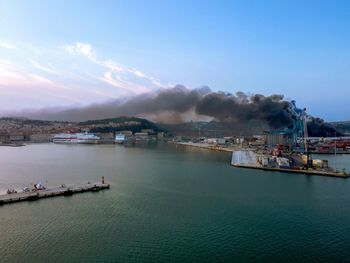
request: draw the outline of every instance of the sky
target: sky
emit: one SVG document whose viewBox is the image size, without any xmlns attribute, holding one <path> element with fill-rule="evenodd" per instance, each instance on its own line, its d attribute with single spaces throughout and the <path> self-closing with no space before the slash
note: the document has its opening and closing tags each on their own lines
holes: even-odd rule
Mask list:
<svg viewBox="0 0 350 263">
<path fill-rule="evenodd" d="M 208 86 L 215 91 L 237 92 L 242 91 L 251 94 L 283 94 L 287 100 L 296 100 L 299 107 L 306 107 L 309 113 L 327 120 L 350 120 L 349 98 L 350 94 L 350 1 L 252 1 L 192 1 L 114 0 L 36 1 L 0 0 L 0 115 L 23 109 L 36 109 L 48 107 L 76 107 L 168 88 L 180 83 L 191 89 Z"/>
</svg>

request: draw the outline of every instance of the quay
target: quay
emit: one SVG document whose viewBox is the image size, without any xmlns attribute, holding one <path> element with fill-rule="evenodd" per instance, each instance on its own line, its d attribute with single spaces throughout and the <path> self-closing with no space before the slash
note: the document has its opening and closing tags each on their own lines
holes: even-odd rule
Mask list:
<svg viewBox="0 0 350 263">
<path fill-rule="evenodd" d="M 58 196 L 69 196 L 77 193 L 90 192 L 96 192 L 102 190 L 109 189 L 111 185 L 104 183 L 104 179 L 103 182 L 91 183 L 84 184 L 78 185 L 64 185 L 57 187 L 49 188 L 27 192 L 13 193 L 2 195 L 0 195 L 0 206 L 6 204 L 24 201 L 33 201 L 41 199 L 46 198 Z"/>
<path fill-rule="evenodd" d="M 178 145 L 192 147 L 206 149 L 216 151 L 228 152 L 232 153 L 234 149 L 234 148 L 223 147 L 221 146 L 205 143 L 201 143 L 185 142 L 177 142 L 176 145 Z"/>
<path fill-rule="evenodd" d="M 327 176 L 331 177 L 346 178 L 350 177 L 349 173 L 327 171 L 309 170 L 295 169 L 277 168 L 258 166 L 257 165 L 241 164 L 231 163 L 232 166 L 240 168 L 259 169 L 257 170 L 273 171 L 280 172 L 293 173 L 311 175 Z"/>
<path fill-rule="evenodd" d="M 278 162 L 273 166 L 268 164 L 262 165 L 264 164 L 258 162 L 258 154 L 253 151 L 254 150 L 246 149 L 244 150 L 234 151 L 232 155 L 231 164 L 232 166 L 240 168 L 245 168 L 262 170 L 269 171 L 281 172 L 290 173 L 312 175 L 326 176 L 333 177 L 342 178 L 346 178 L 350 177 L 350 174 L 344 171 L 343 172 L 327 167 L 327 169 L 320 169 L 308 168 L 296 166 L 292 166 L 286 167 L 277 166 Z"/>
</svg>

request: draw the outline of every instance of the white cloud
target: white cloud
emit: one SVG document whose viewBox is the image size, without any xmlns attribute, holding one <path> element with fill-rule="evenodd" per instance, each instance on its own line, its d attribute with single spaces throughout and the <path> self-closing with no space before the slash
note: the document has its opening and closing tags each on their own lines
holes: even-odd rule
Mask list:
<svg viewBox="0 0 350 263">
<path fill-rule="evenodd" d="M 85 90 L 85 87 L 72 85 L 71 83 L 67 85 L 60 81 L 54 81 L 42 75 L 31 72 L 27 69 L 8 61 L 0 60 L 0 110 L 8 109 L 9 111 L 13 111 L 15 109 L 20 109 L 24 107 L 35 108 L 55 105 L 56 106 L 70 105 L 72 103 L 82 103 L 80 102 L 92 103 L 96 101 L 96 96 L 100 96 L 99 101 L 110 97 L 106 96 L 102 98 L 102 94 L 97 95 L 94 91 Z"/>
<path fill-rule="evenodd" d="M 36 87 L 42 89 L 47 89 L 57 91 L 64 89 L 64 87 L 56 84 L 52 81 L 48 79 L 43 76 L 29 72 L 26 70 L 8 61 L 0 60 L 0 87 L 4 88 L 5 87 L 15 87 L 22 86 L 27 87 L 31 86 Z"/>
<path fill-rule="evenodd" d="M 84 43 L 78 42 L 74 44 L 76 45 L 69 45 L 64 48 L 70 53 L 73 54 L 77 54 L 85 56 L 92 60 L 95 60 L 95 55 L 93 51 L 92 46 L 88 43 Z"/>
<path fill-rule="evenodd" d="M 79 51 L 84 55 L 90 58 L 94 57 L 94 54 L 93 54 L 91 45 L 86 43 L 77 43 L 76 46 Z"/>
<path fill-rule="evenodd" d="M 110 85 L 120 89 L 126 90 L 132 93 L 132 94 L 136 94 L 147 93 L 151 91 L 150 89 L 142 85 L 137 84 L 133 82 L 121 79 L 119 76 L 113 76 L 112 72 L 105 72 L 103 76 L 99 79 Z"/>
<path fill-rule="evenodd" d="M 142 78 L 149 78 L 146 74 L 138 70 L 134 69 L 132 69 L 128 70 L 136 76 Z"/>
<path fill-rule="evenodd" d="M 43 71 L 53 74 L 57 74 L 57 73 L 53 68 L 51 64 L 47 65 L 49 66 L 44 66 L 33 60 L 29 60 L 32 65 L 37 68 Z"/>
<path fill-rule="evenodd" d="M 42 76 L 35 74 L 30 74 L 32 73 L 28 74 L 28 76 L 32 82 L 39 83 L 43 85 L 49 84 L 50 85 L 55 85 L 52 81 Z"/>
<path fill-rule="evenodd" d="M 123 73 L 129 73 L 138 78 L 147 80 L 153 85 L 159 88 L 166 88 L 170 85 L 162 85 L 161 82 L 153 77 L 149 76 L 145 73 L 137 69 L 124 66 L 119 63 L 117 63 L 111 59 L 103 60 L 99 60 L 95 54 L 96 54 L 91 44 L 78 42 L 73 45 L 69 45 L 64 48 L 71 54 L 79 54 L 84 56 L 90 59 L 94 63 L 107 69 L 112 72 Z M 143 87 L 147 90 L 148 88 Z"/>
<path fill-rule="evenodd" d="M 88 104 L 97 102 L 101 102 L 107 99 L 136 94 L 148 93 L 157 88 L 166 88 L 169 86 L 163 86 L 158 80 L 135 68 L 123 65 L 111 59 L 98 57 L 92 45 L 88 43 L 78 42 L 74 44 L 54 49 L 24 45 L 15 47 L 7 43 L 0 41 L 0 48 L 12 48 L 16 55 L 11 57 L 11 61 L 0 59 L 0 111 L 6 107 L 22 108 L 26 105 L 33 107 L 41 107 L 47 105 L 60 106 L 67 105 L 72 102 L 82 104 Z M 77 55 L 87 59 L 84 63 L 77 57 Z M 9 98 L 17 98 L 13 100 L 9 100 Z M 77 66 L 73 69 L 72 64 Z M 54 66 L 48 62 L 52 62 Z"/>
<path fill-rule="evenodd" d="M 8 43 L 0 41 L 0 47 L 10 49 L 15 49 L 16 47 Z"/>
<path fill-rule="evenodd" d="M 122 72 L 126 70 L 120 65 L 114 62 L 113 60 L 109 59 L 105 61 L 104 61 L 98 64 L 100 64 L 100 65 L 105 67 L 111 70 L 111 71 L 118 72 Z"/>
</svg>

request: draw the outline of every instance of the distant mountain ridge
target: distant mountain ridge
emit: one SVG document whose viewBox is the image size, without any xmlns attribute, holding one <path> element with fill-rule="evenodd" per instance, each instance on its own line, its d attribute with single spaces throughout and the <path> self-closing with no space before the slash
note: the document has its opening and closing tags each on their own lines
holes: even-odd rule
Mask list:
<svg viewBox="0 0 350 263">
<path fill-rule="evenodd" d="M 42 126 L 49 125 L 55 123 L 70 123 L 66 121 L 55 121 L 41 120 L 25 118 L 11 117 L 1 117 L 0 119 L 0 123 L 6 123 L 4 122 L 12 123 L 20 125 L 31 125 Z"/>
<path fill-rule="evenodd" d="M 152 130 L 156 132 L 160 131 L 156 124 L 152 122 L 145 119 L 134 117 L 124 117 L 120 117 L 104 119 L 90 120 L 81 122 L 51 121 L 27 119 L 28 118 L 0 118 L 0 132 L 11 134 L 16 133 L 29 133 L 33 132 L 38 133 L 38 132 L 51 133 L 81 129 L 87 129 L 93 132 L 115 132 L 124 130 L 128 130 L 134 132 L 139 132 L 145 129 Z"/>
<path fill-rule="evenodd" d="M 328 122 L 333 126 L 340 132 L 346 135 L 350 135 L 350 121 L 338 121 L 334 122 Z"/>
</svg>

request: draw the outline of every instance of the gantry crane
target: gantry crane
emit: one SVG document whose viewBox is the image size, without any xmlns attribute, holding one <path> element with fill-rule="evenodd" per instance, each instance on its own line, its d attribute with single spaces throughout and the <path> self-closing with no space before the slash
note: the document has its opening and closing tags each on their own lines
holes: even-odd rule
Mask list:
<svg viewBox="0 0 350 263">
<path fill-rule="evenodd" d="M 295 148 L 297 144 L 298 146 L 299 144 L 299 151 L 302 153 L 307 153 L 308 151 L 308 135 L 307 126 L 308 116 L 306 112 L 306 108 L 302 109 L 298 108 L 294 100 L 289 103 L 291 104 L 290 105 L 289 110 L 293 117 L 294 121 L 292 130 L 293 138 L 293 144 Z"/>
</svg>

